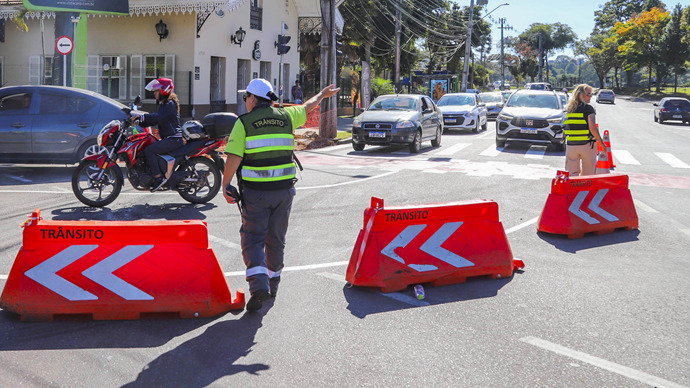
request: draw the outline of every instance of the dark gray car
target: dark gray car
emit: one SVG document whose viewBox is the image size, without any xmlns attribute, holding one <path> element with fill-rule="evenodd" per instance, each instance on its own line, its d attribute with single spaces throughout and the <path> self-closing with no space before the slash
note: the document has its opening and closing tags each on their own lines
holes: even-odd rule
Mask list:
<svg viewBox="0 0 690 388">
<path fill-rule="evenodd" d="M 362 151 L 366 145 L 377 145 L 408 144 L 411 153 L 419 153 L 423 140 L 431 140 L 432 146 L 439 146 L 441 142 L 441 137 L 443 130 L 443 115 L 430 98 L 423 95 L 402 94 L 398 95 L 385 95 L 377 97 L 368 109 L 357 117 L 353 123 L 352 133 L 353 137 L 353 150 Z"/>
<path fill-rule="evenodd" d="M 80 89 L 54 86 L 13 86 L 0 89 L 0 162 L 19 163 L 74 163 L 79 161 L 83 156 L 101 151 L 96 144 L 96 138 L 101 128 L 113 119 L 123 120 L 128 117 L 123 110 L 126 106 L 116 101 L 96 93 Z"/>
</svg>

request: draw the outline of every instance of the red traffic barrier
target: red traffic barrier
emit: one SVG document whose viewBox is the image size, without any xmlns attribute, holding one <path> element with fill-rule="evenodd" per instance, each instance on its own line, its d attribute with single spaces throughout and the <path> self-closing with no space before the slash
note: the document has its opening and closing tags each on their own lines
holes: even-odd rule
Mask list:
<svg viewBox="0 0 690 388">
<path fill-rule="evenodd" d="M 609 233 L 619 229 L 629 230 L 638 228 L 638 219 L 631 194 L 628 188 L 628 175 L 613 173 L 597 175 L 574 177 L 570 177 L 567 171 L 558 171 L 557 177 L 553 179 L 551 192 L 548 197 L 538 222 L 538 230 L 543 232 L 566 235 L 570 238 L 578 238 L 583 237 L 585 233 L 593 232 L 597 234 Z"/>
<path fill-rule="evenodd" d="M 502 225 L 499 220 L 497 203 L 486 200 L 400 207 L 384 208 L 382 199 L 372 197 L 371 206 L 364 211 L 364 227 L 360 232 L 347 269 L 346 279 L 351 285 L 376 287 L 385 292 L 401 291 L 411 284 L 430 283 L 435 286 L 465 282 L 468 277 L 487 276 L 494 278 L 511 277 L 515 269 L 524 268 L 522 260 L 514 259 Z"/>
<path fill-rule="evenodd" d="M 206 224 L 200 221 L 42 221 L 38 208 L 24 225 L 23 244 L 15 260 L 0 299 L 0 308 L 19 314 L 23 321 L 46 321 L 62 315 L 89 315 L 96 320 L 116 320 L 158 316 L 189 318 L 214 316 L 235 309 L 244 309 L 244 292 L 239 288 L 234 300 L 218 261 L 209 244 Z"/>
</svg>

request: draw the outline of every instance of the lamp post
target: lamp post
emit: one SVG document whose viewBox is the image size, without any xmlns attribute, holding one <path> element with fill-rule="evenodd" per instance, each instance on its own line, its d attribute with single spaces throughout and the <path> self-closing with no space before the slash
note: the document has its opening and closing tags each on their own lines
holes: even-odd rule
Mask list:
<svg viewBox="0 0 690 388">
<path fill-rule="evenodd" d="M 469 68 L 469 59 L 471 52 L 472 32 L 473 26 L 474 4 L 474 0 L 470 0 L 469 17 L 467 37 L 465 43 L 466 47 L 465 52 L 462 81 L 461 86 L 461 92 L 466 92 L 467 88 L 467 83 Z M 487 4 L 488 0 L 477 0 L 477 5 L 482 6 Z"/>
</svg>

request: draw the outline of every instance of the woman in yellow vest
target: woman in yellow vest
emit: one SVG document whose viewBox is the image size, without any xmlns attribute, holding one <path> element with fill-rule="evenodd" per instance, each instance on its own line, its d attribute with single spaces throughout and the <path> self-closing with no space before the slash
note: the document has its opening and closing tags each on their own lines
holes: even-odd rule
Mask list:
<svg viewBox="0 0 690 388">
<path fill-rule="evenodd" d="M 602 139 L 596 126 L 595 114 L 595 110 L 589 103 L 592 96 L 592 88 L 586 84 L 580 84 L 575 89 L 567 105 L 567 114 L 565 122 L 566 150 L 566 156 L 565 169 L 569 172 L 569 176 L 588 175 L 594 175 L 596 167 L 597 148 L 594 146 L 597 141 L 606 153 L 607 149 Z"/>
</svg>

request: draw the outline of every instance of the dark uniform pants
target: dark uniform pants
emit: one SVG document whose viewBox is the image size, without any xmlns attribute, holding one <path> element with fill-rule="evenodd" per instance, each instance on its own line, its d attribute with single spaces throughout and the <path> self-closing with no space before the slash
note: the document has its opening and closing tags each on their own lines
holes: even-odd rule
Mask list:
<svg viewBox="0 0 690 388">
<path fill-rule="evenodd" d="M 285 240 L 292 203 L 296 192 L 294 188 L 271 191 L 263 191 L 243 188 L 243 202 L 242 225 L 240 230 L 242 251 L 244 262 L 247 268 L 246 278 L 249 284 L 249 290 L 252 294 L 259 290 L 275 291 L 280 280 L 280 276 L 283 265 Z"/>
<path fill-rule="evenodd" d="M 156 142 L 144 149 L 146 161 L 153 175 L 154 176 L 162 173 L 159 166 L 157 155 L 162 154 L 166 154 L 184 146 L 184 142 L 182 137 L 169 137 Z"/>
</svg>

